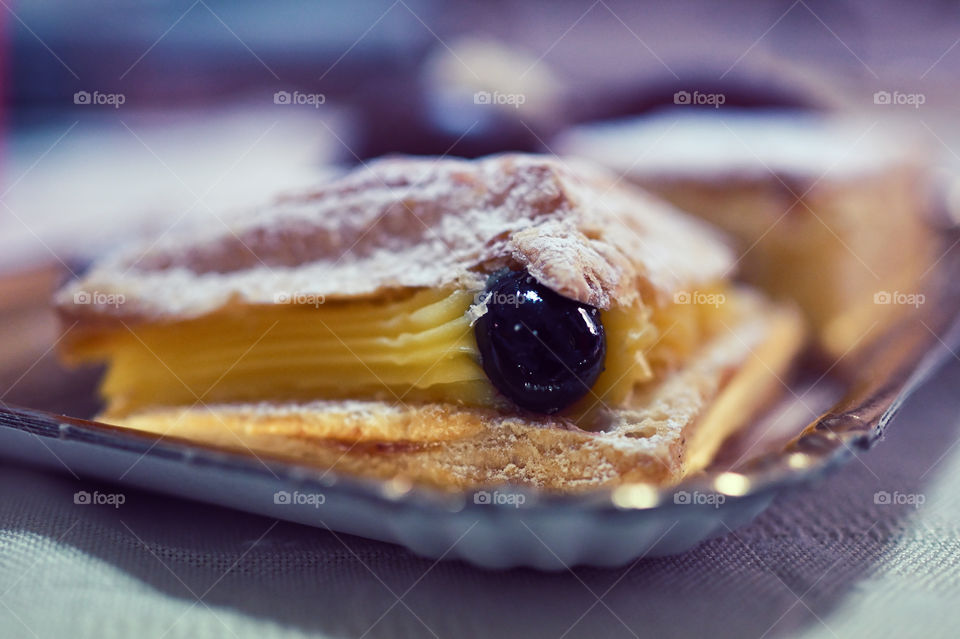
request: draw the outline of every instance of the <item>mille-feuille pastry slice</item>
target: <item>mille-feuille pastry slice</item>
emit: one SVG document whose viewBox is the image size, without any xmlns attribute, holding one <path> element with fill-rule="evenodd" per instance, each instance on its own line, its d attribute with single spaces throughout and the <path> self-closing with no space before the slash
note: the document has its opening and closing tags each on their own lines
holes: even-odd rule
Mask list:
<svg viewBox="0 0 960 639">
<path fill-rule="evenodd" d="M 803 335 L 796 312 L 728 283 L 732 253 L 711 229 L 597 169 L 538 156 L 508 155 L 476 160 L 387 158 L 308 193 L 290 196 L 233 223 L 135 248 L 105 261 L 61 291 L 56 302 L 66 322 L 78 322 L 63 341 L 63 355 L 72 363 L 105 362 L 103 421 L 130 428 L 285 459 L 365 477 L 398 478 L 451 490 L 510 482 L 565 492 L 632 481 L 669 483 L 706 465 L 720 444 L 776 395 Z"/>
<path fill-rule="evenodd" d="M 703 110 L 676 108 L 654 116 L 588 124 L 572 129 L 553 145 L 558 152 L 595 160 L 627 179 L 723 229 L 735 238 L 741 276 L 777 297 L 795 299 L 807 315 L 825 352 L 836 357 L 871 341 L 905 307 L 895 302 L 922 286 L 920 279 L 934 261 L 935 235 L 926 218 L 929 196 L 922 151 L 910 136 L 889 122 L 865 121 L 793 111 Z"/>
</svg>

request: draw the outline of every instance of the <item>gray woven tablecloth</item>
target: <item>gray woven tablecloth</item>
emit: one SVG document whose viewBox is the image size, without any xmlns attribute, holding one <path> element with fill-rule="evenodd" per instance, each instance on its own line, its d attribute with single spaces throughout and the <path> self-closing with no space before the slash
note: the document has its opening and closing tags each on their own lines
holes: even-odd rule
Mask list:
<svg viewBox="0 0 960 639">
<path fill-rule="evenodd" d="M 575 573 L 543 574 L 532 571 L 486 572 L 453 562 L 432 563 L 393 546 L 146 493 L 125 491 L 126 503 L 119 507 L 73 504 L 76 490 L 115 490 L 8 464 L 0 470 L 0 637 L 371 637 L 617 637 L 646 636 L 779 637 L 956 637 L 960 623 L 960 453 L 958 424 L 960 365 L 955 359 L 905 406 L 882 443 L 818 485 L 782 497 L 751 525 L 680 556 L 646 560 L 618 570 L 578 569 Z M 889 492 L 900 504 L 875 504 L 877 491 Z"/>
</svg>

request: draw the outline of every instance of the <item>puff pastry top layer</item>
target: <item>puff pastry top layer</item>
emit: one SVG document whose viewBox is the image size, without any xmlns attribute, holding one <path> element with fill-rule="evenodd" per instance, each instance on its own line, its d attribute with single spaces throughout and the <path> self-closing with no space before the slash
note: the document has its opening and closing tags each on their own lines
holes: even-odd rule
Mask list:
<svg viewBox="0 0 960 639">
<path fill-rule="evenodd" d="M 505 265 L 521 265 L 545 285 L 566 296 L 604 309 L 634 303 L 639 295 L 648 303 L 664 302 L 680 289 L 723 279 L 734 264 L 731 251 L 711 229 L 595 167 L 540 156 L 500 155 L 479 160 L 387 158 L 305 193 L 290 194 L 227 223 L 216 220 L 187 234 L 171 234 L 152 244 L 135 247 L 105 259 L 80 280 L 64 288 L 57 299 L 62 311 L 79 319 L 195 317 L 230 304 L 273 304 L 278 293 L 321 296 L 331 299 L 383 296 L 398 288 L 456 286 L 481 289 L 487 274 Z M 122 293 L 124 304 L 115 304 L 116 297 L 93 295 L 91 304 L 74 304 L 75 292 Z"/>
<path fill-rule="evenodd" d="M 796 112 L 761 111 L 725 108 L 717 113 L 678 108 L 655 115 L 600 122 L 575 127 L 557 139 L 553 146 L 561 153 L 596 161 L 627 176 L 672 179 L 687 177 L 722 182 L 733 180 L 794 181 L 832 181 L 863 178 L 900 167 L 919 164 L 926 150 L 896 123 Z"/>
</svg>

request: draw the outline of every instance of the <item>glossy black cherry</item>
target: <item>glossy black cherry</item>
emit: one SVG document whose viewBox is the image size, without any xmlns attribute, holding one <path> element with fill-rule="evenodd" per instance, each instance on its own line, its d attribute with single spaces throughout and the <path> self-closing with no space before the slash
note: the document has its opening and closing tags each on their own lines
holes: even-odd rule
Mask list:
<svg viewBox="0 0 960 639">
<path fill-rule="evenodd" d="M 550 414 L 563 409 L 587 394 L 604 368 L 606 345 L 604 330 L 598 309 L 562 296 L 540 284 L 524 270 L 514 271 L 505 270 L 491 276 L 485 291 L 487 311 L 475 324 L 475 334 L 483 368 L 494 387 L 520 407 L 535 412 Z"/>
</svg>

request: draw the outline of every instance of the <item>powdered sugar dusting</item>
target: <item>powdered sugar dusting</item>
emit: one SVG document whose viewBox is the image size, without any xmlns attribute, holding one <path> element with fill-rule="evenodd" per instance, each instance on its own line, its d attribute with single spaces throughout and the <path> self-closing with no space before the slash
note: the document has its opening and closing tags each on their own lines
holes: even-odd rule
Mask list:
<svg viewBox="0 0 960 639">
<path fill-rule="evenodd" d="M 271 204 L 214 226 L 160 239 L 153 245 L 132 247 L 97 264 L 84 279 L 67 287 L 57 299 L 62 308 L 77 315 L 176 317 L 201 315 L 231 303 L 272 304 L 284 293 L 310 294 L 330 299 L 377 295 L 385 290 L 453 285 L 481 288 L 487 273 L 508 263 L 524 264 L 539 281 L 566 296 L 600 307 L 630 303 L 641 289 L 666 298 L 679 288 L 719 278 L 733 261 L 730 251 L 708 228 L 642 193 L 617 183 L 600 169 L 541 156 L 505 155 L 478 160 L 393 158 L 380 161 L 313 190 L 279 197 Z M 123 306 L 73 305 L 73 294 L 81 289 L 123 293 Z"/>
<path fill-rule="evenodd" d="M 829 168 L 832 179 L 884 170 L 893 164 L 909 161 L 911 148 L 887 126 L 877 127 L 875 122 L 864 122 L 800 112 L 762 112 L 731 109 L 708 113 L 683 108 L 666 111 L 656 115 L 590 124 L 575 128 L 560 139 L 554 146 L 563 153 L 595 160 L 621 173 L 651 177 L 752 178 L 769 179 L 771 172 L 788 177 L 819 179 Z"/>
</svg>

